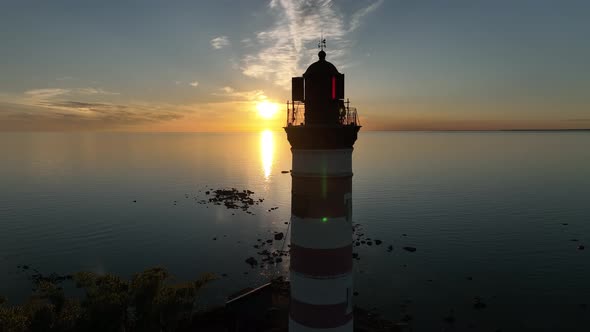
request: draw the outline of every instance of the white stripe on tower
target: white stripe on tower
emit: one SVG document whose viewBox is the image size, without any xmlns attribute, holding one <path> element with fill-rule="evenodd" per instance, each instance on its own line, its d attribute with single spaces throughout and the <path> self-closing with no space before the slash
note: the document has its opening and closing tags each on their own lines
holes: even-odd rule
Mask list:
<svg viewBox="0 0 590 332">
<path fill-rule="evenodd" d="M 290 278 L 291 282 L 291 300 L 289 326 L 290 331 L 353 331 L 352 295 L 353 291 L 352 270 L 352 236 L 351 207 L 352 169 L 352 149 L 310 150 L 292 149 L 293 157 L 292 183 L 291 252 Z"/>
</svg>

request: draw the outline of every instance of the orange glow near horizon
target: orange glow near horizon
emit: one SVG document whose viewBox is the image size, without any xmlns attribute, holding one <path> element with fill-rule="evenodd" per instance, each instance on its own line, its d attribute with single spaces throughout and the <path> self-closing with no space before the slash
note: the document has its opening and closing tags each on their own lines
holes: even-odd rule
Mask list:
<svg viewBox="0 0 590 332">
<path fill-rule="evenodd" d="M 89 115 L 85 113 L 67 117 L 51 113 L 57 111 L 50 109 L 35 113 L 37 120 L 31 121 L 26 118 L 11 116 L 4 119 L 0 113 L 0 131 L 110 131 L 133 132 L 255 132 L 259 133 L 267 129 L 278 130 L 285 126 L 286 116 L 283 105 L 269 98 L 244 101 L 227 101 L 176 107 L 172 106 L 147 113 L 141 109 L 128 108 L 129 113 L 122 113 L 120 121 L 110 118 L 101 119 L 96 117 L 100 112 Z M 454 130 L 551 129 L 590 129 L 590 118 L 584 115 L 589 106 L 584 104 L 572 105 L 568 108 L 561 108 L 566 116 L 558 117 L 551 115 L 551 110 L 559 106 L 552 104 L 522 104 L 500 103 L 483 105 L 477 104 L 422 103 L 418 104 L 408 103 L 393 104 L 386 108 L 382 108 L 377 104 L 361 102 L 357 105 L 363 132 L 374 130 L 414 130 L 421 131 Z M 163 114 L 169 117 L 159 117 Z"/>
</svg>

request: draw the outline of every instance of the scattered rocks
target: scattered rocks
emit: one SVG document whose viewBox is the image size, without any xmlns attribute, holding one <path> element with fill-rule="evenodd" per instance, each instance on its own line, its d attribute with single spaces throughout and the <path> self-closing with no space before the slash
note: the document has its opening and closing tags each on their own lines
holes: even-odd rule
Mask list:
<svg viewBox="0 0 590 332">
<path fill-rule="evenodd" d="M 393 245 L 389 245 L 387 248 L 388 253 L 389 252 L 393 251 Z"/>
<path fill-rule="evenodd" d="M 133 200 L 133 203 L 136 203 L 137 201 L 138 200 Z"/>
<path fill-rule="evenodd" d="M 288 250 L 273 250 L 272 252 L 268 249 L 264 249 L 261 251 L 257 252 L 257 255 L 261 256 L 261 261 L 270 264 L 277 264 L 283 261 L 282 257 L 286 257 L 290 254 Z M 254 245 L 255 248 L 261 248 L 268 243 L 269 244 L 273 242 L 271 238 L 268 240 L 264 241 L 259 245 Z M 264 265 L 259 266 L 262 268 Z"/>
<path fill-rule="evenodd" d="M 282 240 L 284 238 L 284 234 L 281 232 L 278 233 L 274 235 L 274 239 L 278 241 Z"/>
<path fill-rule="evenodd" d="M 470 281 L 473 280 L 473 277 L 469 276 L 465 278 Z"/>
<path fill-rule="evenodd" d="M 403 248 L 403 249 L 409 252 L 415 252 L 417 249 L 414 247 L 406 246 L 404 247 Z"/>
<path fill-rule="evenodd" d="M 576 248 L 579 250 L 584 250 L 585 248 L 585 246 L 584 245 L 580 245 Z"/>
<path fill-rule="evenodd" d="M 250 206 L 256 205 L 263 201 L 263 199 L 256 200 L 252 197 L 254 192 L 246 189 L 240 190 L 233 188 L 229 189 L 218 189 L 205 191 L 205 195 L 212 196 L 206 200 L 201 200 L 197 202 L 200 204 L 210 204 L 224 206 L 228 209 L 240 209 L 247 213 L 252 214 L 249 210 Z"/>
<path fill-rule="evenodd" d="M 378 245 L 382 244 L 382 241 L 380 240 L 375 240 L 375 244 Z"/>
<path fill-rule="evenodd" d="M 570 224 L 567 223 L 561 223 L 561 225 L 566 226 Z"/>
</svg>

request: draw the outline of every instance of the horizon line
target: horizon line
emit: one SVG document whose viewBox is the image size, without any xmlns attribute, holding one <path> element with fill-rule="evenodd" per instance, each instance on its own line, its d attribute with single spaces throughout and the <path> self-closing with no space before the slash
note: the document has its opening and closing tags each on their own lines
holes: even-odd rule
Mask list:
<svg viewBox="0 0 590 332">
<path fill-rule="evenodd" d="M 113 130 L 6 130 L 0 131 L 0 134 L 9 133 L 149 133 L 147 134 L 156 133 L 251 133 L 265 131 L 281 131 L 284 127 L 278 128 L 266 128 L 254 130 L 248 130 L 226 131 L 219 130 L 205 131 L 135 131 Z M 557 129 L 546 128 L 536 129 L 518 128 L 516 129 L 367 129 L 362 132 L 447 132 L 581 132 L 590 131 L 590 128 L 579 128 Z"/>
</svg>

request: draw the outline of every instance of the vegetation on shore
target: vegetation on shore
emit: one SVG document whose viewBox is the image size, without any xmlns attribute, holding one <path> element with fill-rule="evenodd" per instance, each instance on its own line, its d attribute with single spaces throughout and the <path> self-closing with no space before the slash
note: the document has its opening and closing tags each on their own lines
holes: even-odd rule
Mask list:
<svg viewBox="0 0 590 332">
<path fill-rule="evenodd" d="M 155 267 L 136 274 L 128 281 L 111 274 L 100 275 L 90 272 L 80 272 L 64 278 L 34 278 L 35 288 L 33 294 L 23 305 L 9 305 L 4 298 L 0 297 L 0 331 L 12 332 L 95 331 L 180 331 L 190 328 L 193 317 L 198 311 L 195 304 L 199 289 L 216 278 L 212 275 L 206 274 L 193 281 L 182 283 L 174 283 L 171 275 L 163 268 Z M 71 280 L 83 293 L 83 298 L 67 297 L 60 285 L 60 281 Z"/>
</svg>

